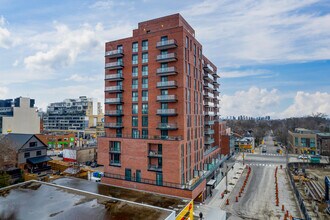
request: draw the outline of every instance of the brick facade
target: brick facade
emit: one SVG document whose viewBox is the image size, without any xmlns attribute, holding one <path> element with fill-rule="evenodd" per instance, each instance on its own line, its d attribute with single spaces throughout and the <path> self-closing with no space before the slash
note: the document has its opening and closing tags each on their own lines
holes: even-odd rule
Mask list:
<svg viewBox="0 0 330 220">
<path fill-rule="evenodd" d="M 202 46 L 195 38 L 195 33 L 192 27 L 178 14 L 172 15 L 139 23 L 138 28 L 134 30 L 132 37 L 106 43 L 105 48 L 105 101 L 105 128 L 106 136 L 98 139 L 98 163 L 105 165 L 105 173 L 109 175 L 101 180 L 110 184 L 172 194 L 177 191 L 184 197 L 195 198 L 205 190 L 206 183 L 200 176 L 205 167 L 205 163 L 211 163 L 213 158 L 220 158 L 220 141 L 214 142 L 214 121 L 218 120 L 219 103 L 217 98 L 219 94 L 217 88 L 219 87 L 217 69 L 202 53 Z M 139 180 L 143 182 L 154 181 L 163 186 L 149 184 L 137 183 Z M 166 185 L 175 185 L 177 190 L 169 190 Z M 147 126 L 141 122 L 147 116 L 148 118 Z M 207 150 L 209 159 L 205 161 L 204 154 Z M 133 104 L 138 106 L 137 112 L 133 112 Z M 204 135 L 204 128 L 209 130 L 208 135 Z M 142 108 L 148 103 L 148 108 L 145 112 Z M 148 61 L 142 58 L 147 53 Z M 209 78 L 205 81 L 205 74 L 209 74 Z M 134 72 L 137 66 L 138 72 Z M 147 96 L 141 97 L 147 92 Z M 142 45 L 147 41 L 147 45 Z M 146 67 L 148 71 L 144 71 Z"/>
</svg>

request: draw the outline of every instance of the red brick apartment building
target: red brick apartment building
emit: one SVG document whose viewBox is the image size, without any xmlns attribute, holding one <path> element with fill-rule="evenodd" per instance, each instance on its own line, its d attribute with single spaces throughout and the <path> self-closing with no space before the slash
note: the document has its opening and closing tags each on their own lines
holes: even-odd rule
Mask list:
<svg viewBox="0 0 330 220">
<path fill-rule="evenodd" d="M 105 130 L 106 136 L 98 139 L 98 163 L 105 165 L 105 175 L 102 182 L 114 185 L 201 200 L 205 199 L 215 181 L 220 163 L 220 135 L 214 135 L 220 132 L 219 117 L 219 87 L 217 69 L 203 54 L 202 46 L 195 38 L 195 31 L 184 19 L 179 13 L 139 23 L 137 29 L 133 30 L 133 36 L 128 38 L 105 43 Z"/>
</svg>

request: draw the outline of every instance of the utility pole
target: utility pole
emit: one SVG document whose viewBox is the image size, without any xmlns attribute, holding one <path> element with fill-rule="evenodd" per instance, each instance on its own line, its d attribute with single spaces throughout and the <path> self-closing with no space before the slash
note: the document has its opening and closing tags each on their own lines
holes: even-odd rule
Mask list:
<svg viewBox="0 0 330 220">
<path fill-rule="evenodd" d="M 228 184 L 228 166 L 226 163 L 226 194 L 228 192 L 227 188 Z"/>
</svg>

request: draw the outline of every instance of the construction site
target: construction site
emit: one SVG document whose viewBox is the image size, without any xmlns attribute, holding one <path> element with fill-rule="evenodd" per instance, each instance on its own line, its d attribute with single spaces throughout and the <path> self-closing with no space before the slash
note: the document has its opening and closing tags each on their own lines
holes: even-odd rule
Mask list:
<svg viewBox="0 0 330 220">
<path fill-rule="evenodd" d="M 291 183 L 295 192 L 296 196 L 302 212 L 306 219 L 316 219 L 323 220 L 330 219 L 330 202 L 329 195 L 330 179 L 329 181 L 330 173 L 330 166 L 322 164 L 298 163 L 289 163 L 289 175 L 291 179 Z"/>
</svg>

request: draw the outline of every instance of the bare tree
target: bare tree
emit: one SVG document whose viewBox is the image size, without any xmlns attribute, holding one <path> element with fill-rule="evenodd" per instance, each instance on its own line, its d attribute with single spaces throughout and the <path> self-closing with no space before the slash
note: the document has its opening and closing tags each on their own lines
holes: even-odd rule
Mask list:
<svg viewBox="0 0 330 220">
<path fill-rule="evenodd" d="M 17 164 L 17 156 L 15 149 L 14 150 L 11 146 L 11 142 L 4 137 L 5 138 L 1 138 L 0 136 L 0 170 L 5 170 L 6 168 L 13 167 Z"/>
</svg>

